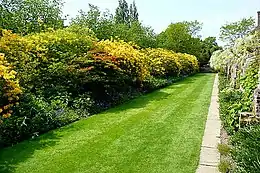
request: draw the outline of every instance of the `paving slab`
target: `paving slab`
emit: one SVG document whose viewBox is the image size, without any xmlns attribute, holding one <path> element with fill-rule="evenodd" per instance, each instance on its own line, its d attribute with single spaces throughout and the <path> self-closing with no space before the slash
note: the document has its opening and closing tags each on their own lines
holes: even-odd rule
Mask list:
<svg viewBox="0 0 260 173">
<path fill-rule="evenodd" d="M 218 144 L 220 144 L 220 142 L 221 142 L 219 137 L 217 138 L 214 136 L 209 134 L 205 134 L 203 138 L 202 147 L 213 148 L 217 148 Z"/>
<path fill-rule="evenodd" d="M 208 166 L 203 166 L 203 165 L 199 167 L 197 171 L 197 173 L 219 173 L 218 169 L 216 167 Z"/>
<path fill-rule="evenodd" d="M 199 165 L 197 170 L 196 173 L 219 173 L 217 166 L 219 164 L 220 160 L 220 154 L 218 151 L 217 147 L 220 142 L 221 121 L 219 115 L 218 91 L 218 75 L 216 75 L 213 87 L 212 96 L 207 119 L 205 128 L 204 135 L 201 148 L 200 159 Z"/>
<path fill-rule="evenodd" d="M 201 150 L 200 161 L 200 165 L 216 166 L 217 166 L 220 160 L 220 155 L 217 149 L 216 148 L 212 148 L 202 147 Z"/>
<path fill-rule="evenodd" d="M 207 121 L 204 134 L 205 136 L 205 134 L 210 135 L 217 137 L 220 137 L 221 123 L 221 121 L 219 120 L 209 119 L 211 120 L 207 120 Z"/>
</svg>

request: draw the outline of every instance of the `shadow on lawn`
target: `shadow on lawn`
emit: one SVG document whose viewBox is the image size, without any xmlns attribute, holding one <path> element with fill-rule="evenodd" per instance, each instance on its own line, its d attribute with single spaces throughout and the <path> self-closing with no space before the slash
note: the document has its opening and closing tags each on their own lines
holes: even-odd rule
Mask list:
<svg viewBox="0 0 260 173">
<path fill-rule="evenodd" d="M 35 151 L 44 149 L 45 148 L 55 146 L 63 136 L 51 131 L 35 139 L 25 141 L 18 144 L 12 147 L 0 149 L 0 173 L 10 173 L 14 172 L 18 164 L 24 162 L 33 156 Z M 104 112 L 110 113 L 114 113 L 118 114 L 122 111 L 133 109 L 143 108 L 147 106 L 150 102 L 159 101 L 163 99 L 167 99 L 167 97 L 171 94 L 162 90 L 157 90 L 145 95 L 135 99 L 129 101 L 119 106 L 106 111 Z M 203 73 L 199 73 L 192 77 L 186 78 L 182 80 L 167 87 L 166 89 L 173 89 L 179 86 L 184 87 L 193 83 L 197 80 L 202 76 L 206 76 L 210 74 Z M 77 131 L 78 128 L 77 125 L 72 124 L 64 128 L 63 130 L 70 131 Z"/>
<path fill-rule="evenodd" d="M 0 150 L 0 173 L 10 173 L 15 172 L 16 166 L 17 165 L 22 162 L 26 161 L 28 159 L 33 155 L 35 151 L 43 149 L 47 147 L 51 147 L 55 145 L 59 140 L 62 136 L 58 136 L 51 131 L 51 132 L 45 134 L 38 138 L 25 141 L 16 145 L 12 147 L 6 148 Z"/>
<path fill-rule="evenodd" d="M 5 148 L 0 149 L 0 173 L 11 173 L 15 172 L 16 167 L 21 163 L 26 162 L 26 160 L 32 158 L 36 150 L 42 150 L 46 148 L 52 147 L 58 144 L 61 138 L 62 138 L 64 134 L 63 132 L 61 136 L 60 133 L 55 133 L 55 131 L 51 131 L 44 134 L 39 137 L 22 142 L 11 147 Z M 104 113 L 108 113 L 119 114 L 123 111 L 127 111 L 127 110 L 143 108 L 153 100 L 159 100 L 166 99 L 169 94 L 158 90 L 148 94 L 124 103 L 120 106 L 115 107 L 103 112 Z M 65 130 L 68 132 L 80 130 L 78 129 L 83 127 L 78 124 L 71 124 L 68 126 L 63 127 L 62 131 Z M 92 116 L 99 116 L 98 114 Z"/>
<path fill-rule="evenodd" d="M 151 92 L 139 97 L 132 100 L 130 100 L 120 105 L 105 111 L 104 113 L 120 113 L 120 111 L 131 109 L 134 109 L 143 108 L 149 104 L 150 103 L 155 101 L 159 101 L 163 99 L 167 99 L 169 95 L 171 95 L 172 94 L 166 91 L 168 88 L 169 90 L 177 88 L 184 87 L 196 82 L 200 77 L 210 75 L 209 73 L 199 73 L 192 76 L 193 77 L 188 77 L 175 82 L 169 86 L 168 86 L 163 89 L 159 89 Z"/>
</svg>

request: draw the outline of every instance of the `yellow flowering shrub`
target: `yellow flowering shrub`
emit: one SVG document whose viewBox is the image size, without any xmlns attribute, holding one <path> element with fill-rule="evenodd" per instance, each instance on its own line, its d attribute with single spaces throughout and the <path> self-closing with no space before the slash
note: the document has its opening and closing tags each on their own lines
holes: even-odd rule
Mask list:
<svg viewBox="0 0 260 173">
<path fill-rule="evenodd" d="M 53 80 L 48 74 L 53 74 L 59 70 L 56 69 L 65 69 L 68 63 L 74 59 L 75 57 L 83 55 L 89 51 L 92 47 L 93 43 L 97 40 L 93 37 L 85 34 L 81 34 L 82 31 L 76 30 L 73 28 L 67 28 L 54 31 L 50 29 L 49 31 L 41 33 L 33 34 L 22 37 L 16 34 L 12 34 L 11 31 L 3 30 L 2 33 L 2 37 L 0 37 L 0 52 L 4 53 L 8 59 L 7 59 L 15 68 L 18 73 L 21 85 L 26 89 L 31 89 L 37 87 L 41 87 L 46 84 L 46 80 Z M 45 81 L 41 80 L 45 78 Z"/>
<path fill-rule="evenodd" d="M 75 32 L 70 28 L 66 29 L 53 31 L 52 29 L 47 32 L 40 33 L 29 35 L 22 37 L 16 34 L 11 33 L 11 31 L 5 30 L 2 31 L 2 37 L 0 37 L 0 50 L 5 53 L 9 55 L 8 58 L 17 64 L 21 64 L 21 60 L 24 63 L 35 61 L 35 64 L 43 62 L 56 61 L 63 59 L 68 58 L 69 53 L 83 53 L 82 49 L 85 49 L 86 53 L 91 47 L 92 42 L 96 39 L 86 35 L 81 35 Z M 66 52 L 66 55 L 58 56 L 65 52 Z M 21 66 L 25 64 L 19 65 Z"/>
<path fill-rule="evenodd" d="M 198 62 L 196 57 L 192 55 L 180 53 L 176 53 L 172 51 L 160 48 L 148 48 L 143 50 L 139 50 L 137 46 L 130 44 L 132 43 L 127 43 L 123 41 L 105 40 L 106 41 L 101 41 L 97 43 L 97 47 L 99 47 L 99 51 L 107 53 L 113 57 L 120 64 L 119 66 L 129 74 L 135 75 L 138 79 L 143 80 L 150 76 L 150 75 L 155 76 L 178 76 L 181 74 L 190 74 L 198 71 L 199 67 Z"/>
<path fill-rule="evenodd" d="M 135 77 L 139 80 L 141 81 L 145 79 L 150 76 L 148 65 L 146 62 L 145 54 L 140 51 L 132 45 L 121 40 L 120 41 L 114 40 L 104 40 L 106 41 L 101 41 L 97 43 L 97 46 L 99 50 L 104 52 L 107 53 L 115 58 L 119 65 L 121 69 L 122 69 L 128 74 Z"/>
<path fill-rule="evenodd" d="M 184 74 L 191 74 L 199 71 L 199 64 L 197 58 L 195 56 L 183 53 L 176 53 L 176 54 L 179 58 L 181 65 L 181 73 Z"/>
<path fill-rule="evenodd" d="M 164 49 L 156 49 L 148 48 L 143 50 L 141 50 L 145 53 L 146 57 L 146 63 L 148 64 L 150 73 L 154 76 L 161 76 L 165 74 L 166 70 L 163 64 L 164 64 L 163 57 L 164 59 Z"/>
<path fill-rule="evenodd" d="M 8 118 L 11 116 L 12 112 L 11 108 L 16 104 L 18 104 L 19 96 L 21 93 L 22 92 L 20 86 L 19 87 L 19 82 L 16 78 L 16 74 L 18 74 L 13 70 L 12 69 L 9 63 L 5 60 L 4 55 L 5 54 L 0 54 L 0 88 L 1 86 L 0 93 L 1 94 L 0 97 L 1 97 L 0 104 L 0 121 L 1 123 L 3 119 Z"/>
<path fill-rule="evenodd" d="M 172 51 L 160 48 L 155 49 L 149 48 L 143 51 L 146 55 L 146 62 L 148 63 L 149 69 L 152 75 L 157 76 L 161 76 L 165 75 L 170 76 L 177 76 L 184 73 L 190 74 L 198 70 L 199 66 L 198 67 L 198 62 L 195 56 L 190 55 L 181 53 L 176 53 Z"/>
</svg>

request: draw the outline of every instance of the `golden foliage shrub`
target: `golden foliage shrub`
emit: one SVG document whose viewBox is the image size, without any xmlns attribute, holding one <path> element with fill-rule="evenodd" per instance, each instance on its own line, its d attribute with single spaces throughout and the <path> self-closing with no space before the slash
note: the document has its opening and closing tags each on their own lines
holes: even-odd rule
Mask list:
<svg viewBox="0 0 260 173">
<path fill-rule="evenodd" d="M 0 120 L 2 123 L 2 119 L 8 118 L 11 116 L 12 112 L 12 107 L 16 104 L 18 104 L 19 96 L 21 93 L 22 92 L 20 86 L 19 87 L 19 82 L 16 77 L 16 73 L 17 74 L 14 70 L 13 71 L 9 63 L 5 60 L 4 55 L 5 54 L 0 54 L 0 94 L 1 99 L 0 104 Z"/>
<path fill-rule="evenodd" d="M 114 40 L 104 40 L 106 41 L 101 41 L 97 43 L 98 49 L 105 52 L 114 57 L 115 57 L 118 62 L 120 67 L 127 73 L 141 81 L 145 79 L 150 76 L 149 70 L 148 69 L 148 65 L 146 62 L 145 58 L 145 54 L 143 53 L 133 46 L 121 40 L 120 41 Z"/>
<path fill-rule="evenodd" d="M 199 67 L 198 62 L 195 56 L 190 55 L 181 53 L 176 53 L 172 51 L 160 48 L 154 49 L 148 48 L 150 49 L 146 49 L 143 51 L 146 55 L 146 62 L 148 63 L 149 69 L 152 75 L 155 76 L 178 76 L 181 74 L 189 74 L 193 73 L 197 71 Z"/>
</svg>

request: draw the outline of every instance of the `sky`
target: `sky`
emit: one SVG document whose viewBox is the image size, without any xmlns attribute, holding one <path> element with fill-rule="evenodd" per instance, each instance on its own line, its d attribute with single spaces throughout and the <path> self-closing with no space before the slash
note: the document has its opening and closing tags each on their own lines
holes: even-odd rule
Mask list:
<svg viewBox="0 0 260 173">
<path fill-rule="evenodd" d="M 201 34 L 203 38 L 210 36 L 214 36 L 218 38 L 219 36 L 220 27 L 228 22 L 232 22 L 237 21 L 243 18 L 252 16 L 256 19 L 257 15 L 257 11 L 260 11 L 260 0 L 135 0 L 139 14 L 139 18 L 144 25 L 152 27 L 156 33 L 160 33 L 162 31 L 166 29 L 169 24 L 182 21 L 190 21 L 197 20 L 203 23 L 203 28 Z M 70 19 L 71 18 L 75 17 L 80 9 L 87 11 L 89 3 L 99 7 L 102 12 L 106 9 L 110 10 L 110 12 L 114 14 L 115 10 L 118 5 L 118 0 L 64 0 L 65 2 L 63 10 L 64 14 L 68 14 Z M 133 0 L 126 0 L 129 4 L 133 2 Z"/>
</svg>

